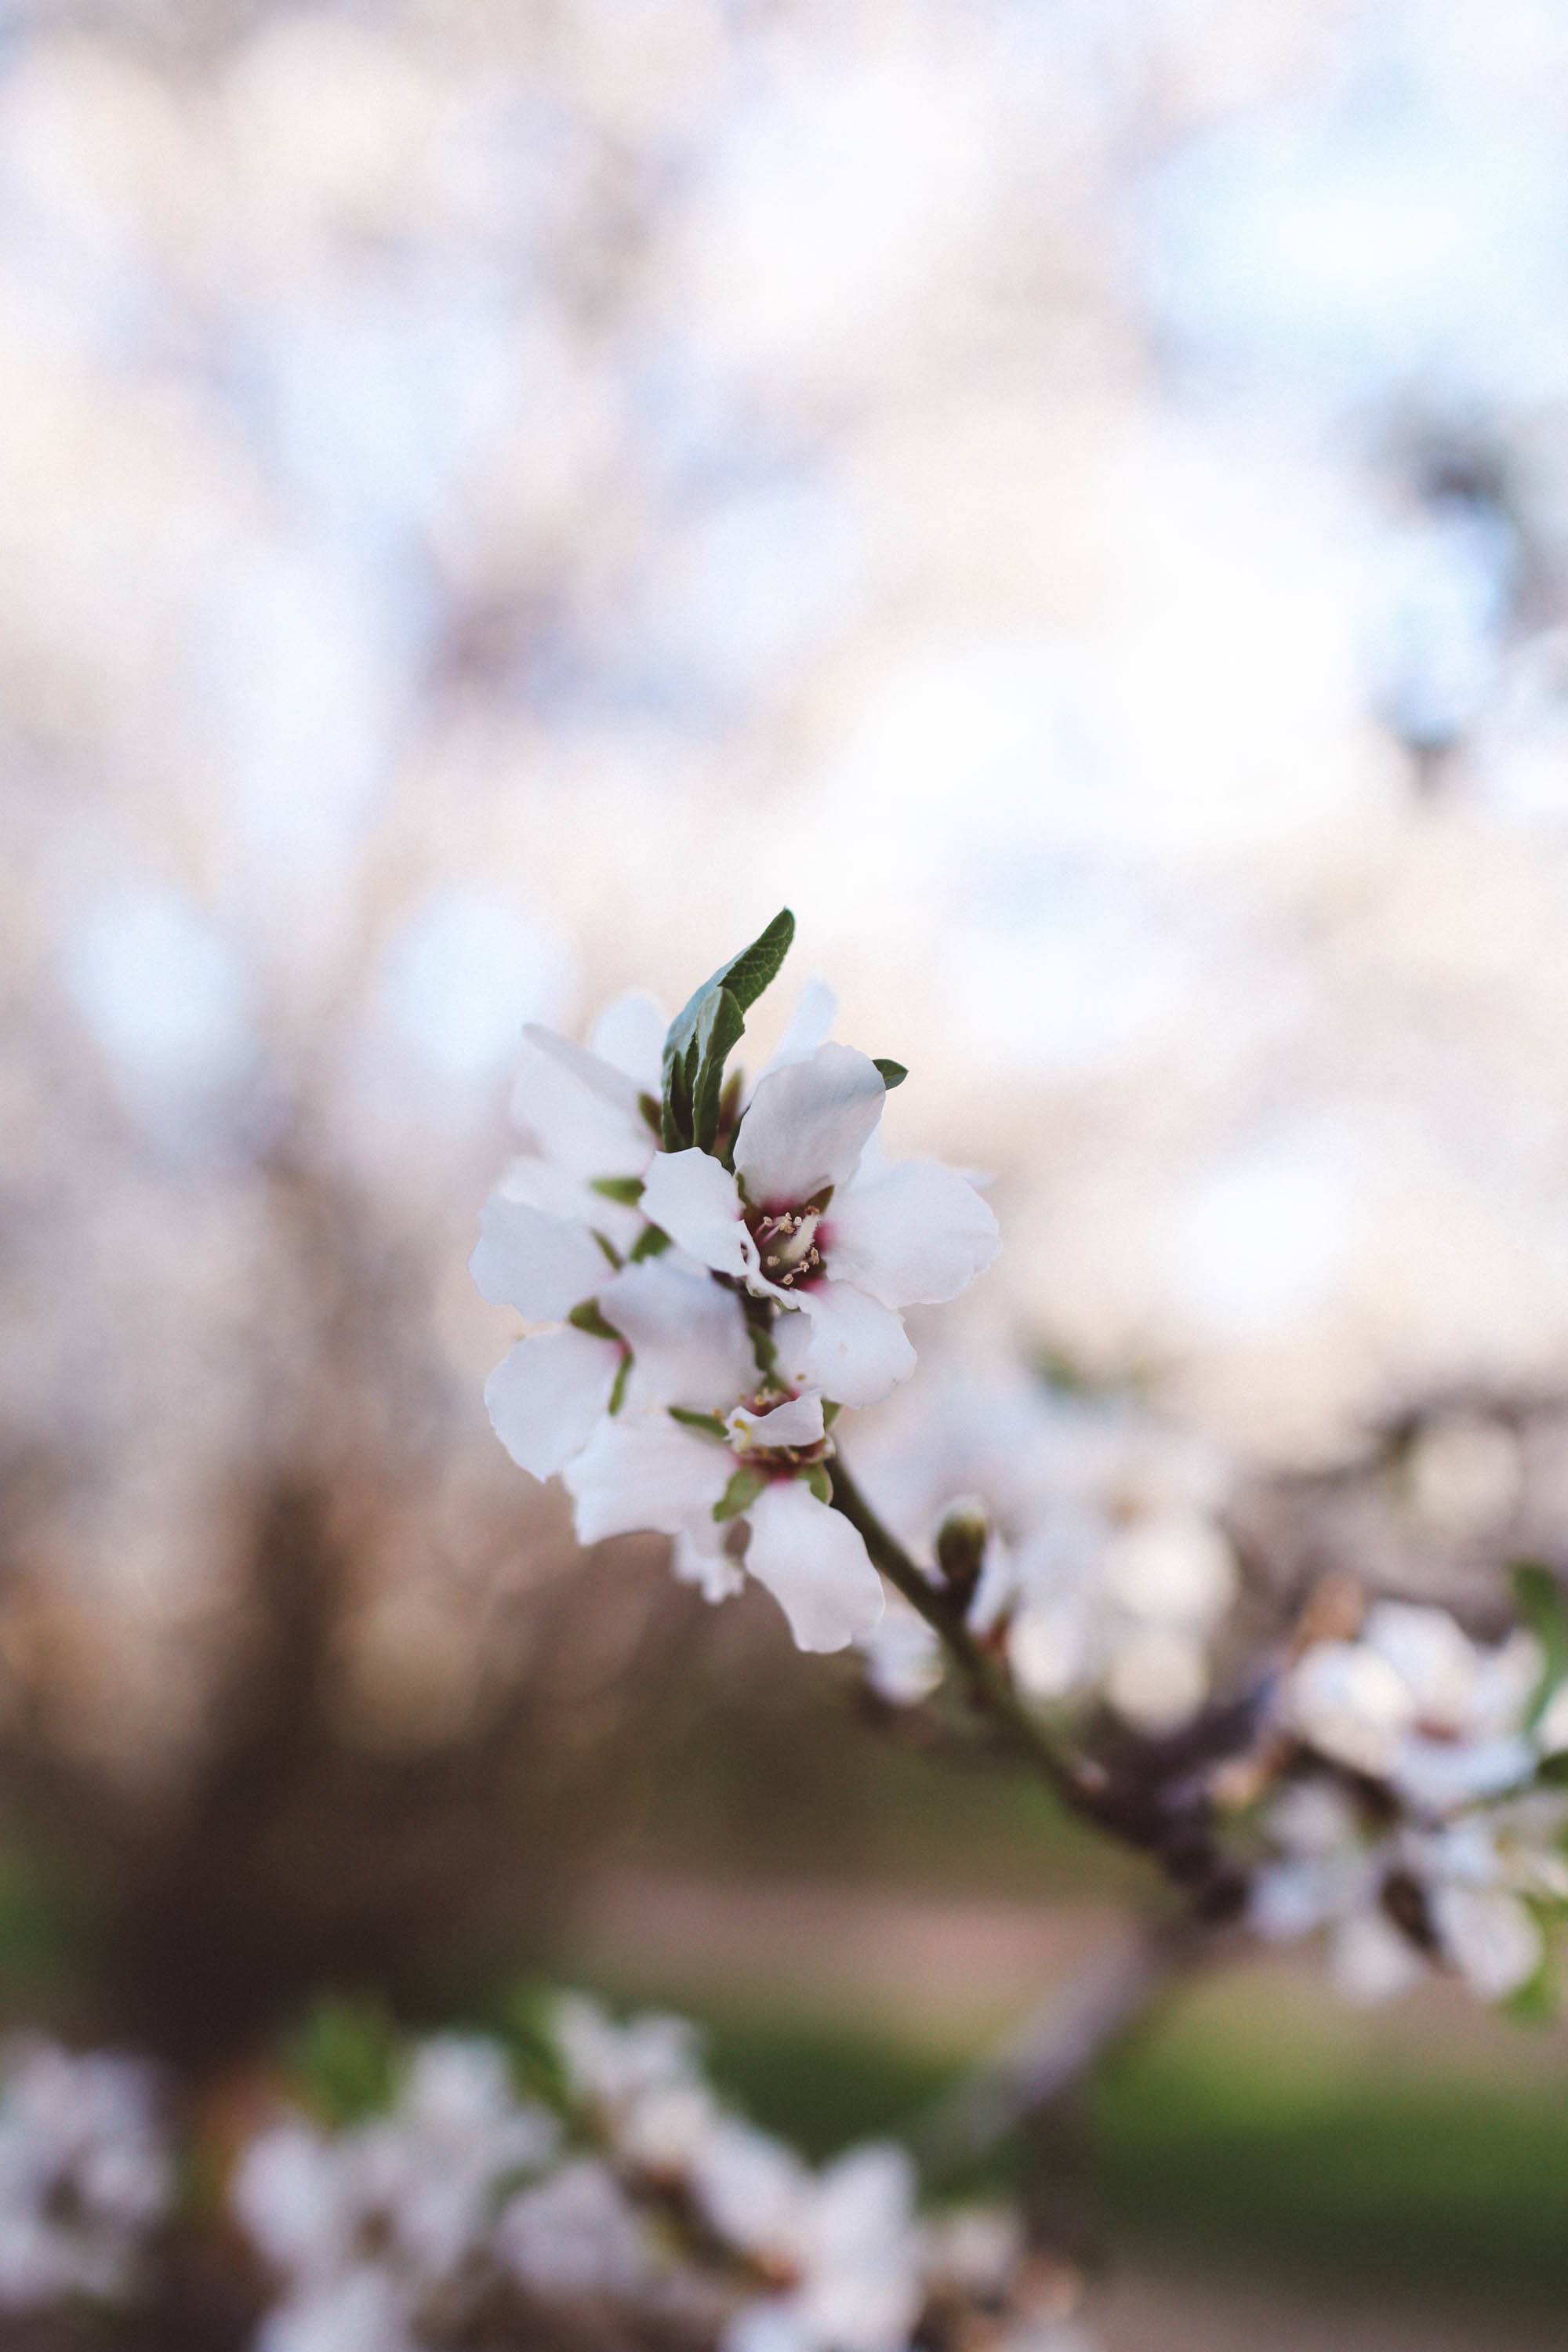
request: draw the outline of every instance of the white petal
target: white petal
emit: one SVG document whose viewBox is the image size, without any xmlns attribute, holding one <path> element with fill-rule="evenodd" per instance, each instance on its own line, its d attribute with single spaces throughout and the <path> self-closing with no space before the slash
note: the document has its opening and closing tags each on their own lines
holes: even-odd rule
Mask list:
<svg viewBox="0 0 1568 2352">
<path fill-rule="evenodd" d="M 746 1570 L 771 1591 L 786 1616 L 798 1649 L 812 1652 L 839 1651 L 877 1623 L 885 1603 L 881 1583 L 859 1537 L 843 1517 L 817 1499 L 802 1481 L 791 1480 L 772 1483 L 750 1508 L 751 1537 L 745 1559 Z"/>
<path fill-rule="evenodd" d="M 699 1261 L 719 1272 L 742 1277 L 746 1270 L 740 1198 L 734 1179 L 715 1158 L 695 1148 L 674 1153 L 656 1152 L 647 1171 L 641 1206 L 646 1216 Z"/>
<path fill-rule="evenodd" d="M 815 977 L 806 981 L 780 1043 L 760 1075 L 759 1082 L 775 1069 L 809 1059 L 830 1034 L 837 1009 L 836 994 L 823 981 Z"/>
<path fill-rule="evenodd" d="M 777 1210 L 799 1205 L 827 1186 L 847 1183 L 880 1116 L 887 1089 L 870 1058 L 839 1044 L 820 1045 L 810 1059 L 776 1069 L 761 1079 L 737 1134 L 735 1166 L 752 1204 Z"/>
<path fill-rule="evenodd" d="M 1540 1966 L 1544 1948 L 1542 1929 L 1529 1907 L 1516 1896 L 1501 1890 L 1453 1885 L 1437 1888 L 1430 1896 L 1434 1921 L 1447 1952 L 1479 1992 L 1488 1999 L 1501 2000 L 1528 1981 Z"/>
<path fill-rule="evenodd" d="M 514 1462 L 542 1480 L 563 1469 L 583 1449 L 607 1407 L 621 1353 L 613 1344 L 573 1329 L 525 1339 L 513 1348 L 486 1382 L 485 1400 L 494 1429 Z"/>
<path fill-rule="evenodd" d="M 638 1410 L 679 1404 L 700 1411 L 721 1411 L 756 1386 L 755 1361 L 740 1301 L 705 1271 L 674 1265 L 666 1258 L 627 1266 L 599 1287 L 600 1309 L 635 1350 L 628 1402 Z"/>
<path fill-rule="evenodd" d="M 1423 1975 L 1423 1964 L 1415 1950 L 1379 1908 L 1373 1906 L 1351 1913 L 1331 1928 L 1330 1938 L 1330 1969 L 1335 1985 L 1347 2000 L 1374 2006 L 1408 1990 Z"/>
<path fill-rule="evenodd" d="M 511 1100 L 511 1118 L 546 1160 L 572 1170 L 584 1179 L 617 1175 L 640 1175 L 657 1143 L 637 1106 L 636 1087 L 608 1064 L 551 1032 L 532 1029 L 526 1032 Z"/>
<path fill-rule="evenodd" d="M 525 1042 L 570 1074 L 583 1089 L 635 1124 L 642 1124 L 638 1087 L 625 1072 L 594 1052 L 541 1024 L 530 1024 L 522 1030 Z"/>
<path fill-rule="evenodd" d="M 846 1282 L 826 1281 L 796 1294 L 812 1327 L 812 1344 L 805 1359 L 809 1378 L 823 1394 L 847 1406 L 866 1406 L 881 1401 L 915 1369 L 916 1356 L 899 1315 Z"/>
<path fill-rule="evenodd" d="M 725 1446 L 686 1430 L 661 1414 L 646 1418 L 605 1420 L 566 1471 L 564 1482 L 575 1503 L 574 1522 L 579 1540 L 586 1545 L 616 1534 L 651 1530 L 675 1535 L 708 1516 L 722 1496 L 736 1465 Z"/>
<path fill-rule="evenodd" d="M 735 1595 L 742 1589 L 744 1579 L 740 1564 L 722 1549 L 722 1538 L 726 1531 L 710 1519 L 693 1523 L 674 1537 L 670 1564 L 678 1580 L 696 1586 L 710 1604 Z"/>
<path fill-rule="evenodd" d="M 596 1057 L 630 1079 L 636 1089 L 658 1098 L 661 1091 L 663 1046 L 669 1017 L 658 1001 L 646 992 L 632 991 L 616 997 L 604 1010 L 592 1034 L 592 1051 Z"/>
<path fill-rule="evenodd" d="M 994 1213 L 963 1175 L 932 1160 L 910 1160 L 849 1185 L 831 1204 L 819 1236 L 834 1276 L 852 1283 L 889 1307 L 945 1302 L 957 1295 L 995 1258 L 1000 1235 Z"/>
<path fill-rule="evenodd" d="M 793 1399 L 786 1400 L 759 1412 L 739 1406 L 729 1415 L 727 1424 L 732 1434 L 739 1434 L 753 1447 L 778 1448 L 809 1445 L 818 1443 L 824 1435 L 823 1400 L 819 1394 L 810 1393 Z"/>
<path fill-rule="evenodd" d="M 611 1273 L 609 1263 L 588 1228 L 574 1219 L 555 1217 L 503 1193 L 495 1193 L 486 1202 L 480 1217 L 480 1239 L 469 1261 L 469 1272 L 481 1295 L 492 1303 L 512 1306 L 531 1320 L 563 1320 L 577 1304 L 595 1296 Z"/>
</svg>

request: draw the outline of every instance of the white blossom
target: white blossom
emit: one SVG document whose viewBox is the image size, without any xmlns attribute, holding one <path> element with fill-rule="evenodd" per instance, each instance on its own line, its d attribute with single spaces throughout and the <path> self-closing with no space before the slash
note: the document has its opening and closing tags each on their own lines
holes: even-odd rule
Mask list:
<svg viewBox="0 0 1568 2352">
<path fill-rule="evenodd" d="M 718 1597 L 734 1588 L 731 1530 L 745 1529 L 744 1570 L 770 1591 L 784 1613 L 798 1648 L 807 1651 L 838 1650 L 877 1623 L 884 1606 L 883 1588 L 858 1532 L 816 1491 L 810 1471 L 826 1456 L 827 1436 L 820 1394 L 758 1395 L 730 1406 L 702 1431 L 662 1414 L 627 1414 L 600 1423 L 590 1442 L 565 1470 L 579 1539 L 588 1544 L 616 1534 L 652 1529 L 678 1538 L 679 1566 Z M 726 1510 L 737 1478 L 746 1481 L 745 1496 L 726 1519 L 714 1516 Z"/>
<path fill-rule="evenodd" d="M 1563 1850 L 1568 1800 L 1548 1791 L 1476 1807 L 1434 1827 L 1398 1822 L 1371 1826 L 1349 1792 L 1323 1780 L 1290 1783 L 1274 1801 L 1265 1818 L 1271 1855 L 1254 1875 L 1250 1916 L 1254 1929 L 1269 1940 L 1291 1940 L 1319 1929 L 1327 1930 L 1331 1972 L 1347 1997 L 1374 2002 L 1405 1990 L 1434 1960 L 1456 1971 L 1484 2000 L 1503 2000 L 1533 1978 L 1546 1954 L 1539 1906 L 1568 1900 L 1568 1862 Z"/>
<path fill-rule="evenodd" d="M 647 2283 L 653 2267 L 644 2224 L 607 2165 L 585 2156 L 571 2161 L 547 2181 L 518 2192 L 504 2207 L 496 2226 L 495 2242 L 502 2265 L 518 2280 L 551 2294 L 629 2293 Z"/>
<path fill-rule="evenodd" d="M 1373 1605 L 1356 1641 L 1323 1641 L 1310 1647 L 1288 1677 L 1282 1702 L 1284 1719 L 1296 1735 L 1331 1760 L 1390 1784 L 1405 1801 L 1425 1814 L 1440 1818 L 1469 1801 L 1517 1787 L 1531 1777 L 1538 1750 L 1525 1726 L 1529 1705 L 1540 1683 L 1543 1663 L 1539 1643 L 1521 1629 L 1491 1649 L 1478 1644 L 1441 1609 L 1386 1601 Z"/>
<path fill-rule="evenodd" d="M 166 2209 L 173 2183 L 170 2158 L 157 2121 L 153 2071 L 135 2060 L 105 2053 L 75 2054 L 41 2037 L 23 2036 L 7 2042 L 0 2055 L 0 2307 L 19 2310 L 71 2295 L 116 2296 L 132 2285 L 138 2252 Z"/>
<path fill-rule="evenodd" d="M 905 2151 L 889 2144 L 851 2150 L 815 2175 L 785 2147 L 747 2126 L 733 2123 L 712 2136 L 694 2173 L 696 2189 L 712 2226 L 784 2284 L 745 2303 L 723 2333 L 722 2352 L 903 2352 L 921 2305 L 920 2248 L 914 2216 L 912 2168 Z"/>
<path fill-rule="evenodd" d="M 281 2121 L 257 2136 L 237 2168 L 232 2193 L 236 2214 L 265 2262 L 290 2284 L 294 2300 L 309 2302 L 359 2268 L 384 2272 L 414 2295 L 458 2273 L 489 2226 L 501 2190 L 519 2175 L 540 2171 L 556 2153 L 558 2127 L 543 2108 L 516 2099 L 500 2048 L 478 2037 L 441 2036 L 417 2049 L 392 2108 L 337 2135 L 299 2117 Z"/>
<path fill-rule="evenodd" d="M 998 1246 L 995 1218 L 966 1178 L 934 1162 L 914 1160 L 887 1167 L 868 1152 L 888 1091 L 875 1063 L 848 1046 L 828 1043 L 763 1075 L 739 1125 L 732 1172 L 712 1155 L 695 1150 L 657 1154 L 648 1169 L 642 1202 L 647 1214 L 690 1255 L 783 1309 L 801 1311 L 810 1327 L 802 1371 L 825 1394 L 850 1406 L 882 1399 L 915 1368 L 900 1309 L 952 1299 L 991 1262 Z"/>
</svg>

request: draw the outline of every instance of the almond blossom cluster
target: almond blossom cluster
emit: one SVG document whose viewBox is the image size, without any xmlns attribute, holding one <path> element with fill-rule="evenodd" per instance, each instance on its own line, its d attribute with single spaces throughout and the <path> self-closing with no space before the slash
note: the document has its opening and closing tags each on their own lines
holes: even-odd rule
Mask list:
<svg viewBox="0 0 1568 2352">
<path fill-rule="evenodd" d="M 583 1542 L 647 1528 L 668 1536 L 675 1572 L 718 1601 L 752 1576 L 774 1595 L 802 1650 L 857 1649 L 872 1692 L 895 1708 L 958 1711 L 1102 1831 L 1142 1850 L 1182 1893 L 1198 1923 L 1277 1940 L 1326 1928 L 1336 1977 L 1353 1991 L 1389 1992 L 1437 1966 L 1496 2000 L 1551 1984 L 1550 1930 L 1568 1890 L 1568 1607 L 1549 1571 L 1521 1571 L 1524 1627 L 1486 1647 L 1439 1608 L 1359 1601 L 1351 1624 L 1307 1609 L 1292 1626 L 1246 1609 L 1232 1517 L 1239 1475 L 1220 1451 L 1139 1402 L 1036 1374 L 931 1367 L 919 1389 L 903 1309 L 953 1299 L 996 1253 L 996 1223 L 969 1177 L 930 1161 L 887 1162 L 878 1135 L 885 1097 L 905 1072 L 830 1040 L 834 1000 L 815 982 L 754 1085 L 727 1066 L 751 1006 L 776 974 L 794 930 L 787 911 L 669 1021 L 649 999 L 623 998 L 602 1017 L 590 1047 L 530 1028 L 513 1107 L 524 1147 L 485 1211 L 472 1272 L 482 1294 L 520 1312 L 526 1329 L 487 1386 L 491 1420 L 514 1459 L 538 1478 L 561 1475 Z M 842 1407 L 878 1407 L 864 1432 L 861 1491 L 840 1451 Z"/>
<path fill-rule="evenodd" d="M 95 2301 L 121 2297 L 136 2288 L 148 2244 L 169 2211 L 174 2183 L 173 2159 L 159 2118 L 154 2070 L 134 2058 L 106 2053 L 76 2054 L 37 2034 L 13 2037 L 0 2050 L 0 2311 L 28 2311 L 71 2300 Z"/>
<path fill-rule="evenodd" d="M 1263 1812 L 1268 1853 L 1252 1883 L 1251 1922 L 1262 1936 L 1281 1940 L 1324 1929 L 1335 1979 L 1351 1996 L 1375 2000 L 1403 1990 L 1434 1965 L 1456 1971 L 1483 1997 L 1501 2000 L 1544 1981 L 1552 1924 L 1568 1912 L 1568 1792 L 1552 1785 L 1568 1745 L 1568 1691 L 1542 1639 L 1521 1626 L 1493 1646 L 1474 1643 L 1445 1610 L 1385 1601 L 1372 1607 L 1354 1639 L 1326 1639 L 1309 1645 L 1284 1679 L 1276 1715 L 1292 1750 L 1284 1780 Z"/>
<path fill-rule="evenodd" d="M 1131 1397 L 1070 1390 L 1017 1370 L 966 1377 L 941 1374 L 922 1393 L 902 1396 L 860 1452 L 866 1486 L 885 1519 L 921 1560 L 967 1540 L 974 1550 L 965 1622 L 1004 1658 L 1019 1690 L 1032 1702 L 1059 1709 L 1100 1698 L 1131 1725 L 1166 1729 L 1190 1717 L 1210 1692 L 1213 1645 L 1237 1596 L 1237 1567 L 1221 1519 L 1234 1474 L 1218 1448 L 1163 1421 Z M 907 1603 L 894 1600 L 879 1624 L 860 1642 L 873 1689 L 891 1704 L 908 1704 L 927 1696 L 943 1672 L 940 1639 Z"/>
<path fill-rule="evenodd" d="M 777 1600 L 802 1650 L 833 1651 L 870 1631 L 883 1613 L 883 1586 L 858 1531 L 832 1509 L 833 1423 L 840 1407 L 879 1403 L 915 1369 L 902 1310 L 952 1299 L 996 1254 L 996 1220 L 966 1177 L 929 1160 L 884 1161 L 877 1139 L 884 1103 L 903 1070 L 829 1039 L 835 1002 L 821 986 L 809 987 L 780 1046 L 750 1088 L 726 1067 L 750 1007 L 778 971 L 795 928 L 787 912 L 703 987 L 671 1024 L 647 998 L 623 998 L 605 1013 L 587 1049 L 537 1026 L 528 1029 L 513 1109 L 525 1146 L 485 1210 L 472 1274 L 485 1297 L 517 1309 L 528 1328 L 486 1386 L 490 1418 L 514 1460 L 536 1477 L 563 1476 L 583 1542 L 644 1529 L 671 1537 L 675 1571 L 716 1601 L 752 1576 Z"/>
<path fill-rule="evenodd" d="M 248 2242 L 283 2291 L 256 2336 L 257 2352 L 422 2352 L 462 2340 L 480 2313 L 504 2341 L 509 2320 L 519 2342 L 578 2303 L 658 2315 L 689 2342 L 725 2352 L 905 2352 L 915 2342 L 941 2349 L 977 2325 L 995 2352 L 1082 2352 L 1084 2339 L 1068 2325 L 1062 2280 L 1026 2260 L 1016 2221 L 1005 2211 L 973 2210 L 927 2223 L 918 2215 L 910 2159 L 892 2143 L 856 2148 L 818 2170 L 721 2104 L 701 2073 L 698 2036 L 684 2020 L 651 2013 L 618 2022 L 586 1997 L 561 1998 L 533 2058 L 541 2089 L 521 2091 L 502 2045 L 481 2037 L 442 2035 L 416 2048 L 390 2106 L 336 2132 L 297 2115 L 270 2125 L 245 2150 L 233 2180 L 232 2207 Z"/>
</svg>

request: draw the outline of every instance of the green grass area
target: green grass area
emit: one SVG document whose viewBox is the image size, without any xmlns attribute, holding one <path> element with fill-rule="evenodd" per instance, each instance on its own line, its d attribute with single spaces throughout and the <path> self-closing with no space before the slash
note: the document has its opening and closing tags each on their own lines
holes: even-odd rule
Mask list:
<svg viewBox="0 0 1568 2352">
<path fill-rule="evenodd" d="M 1089 2122 L 1109 2242 L 1207 2271 L 1224 2264 L 1362 2283 L 1394 2293 L 1466 2294 L 1493 2305 L 1568 2304 L 1568 2097 L 1560 2083 L 1414 2075 L 1406 2069 L 1321 2068 L 1285 2042 L 1272 2062 L 1257 2032 L 1228 2038 L 1208 2013 L 1173 2021 L 1121 2060 L 1097 2091 Z M 739 2005 L 706 2015 L 716 2076 L 757 2117 L 820 2156 L 858 2137 L 909 2128 L 952 2077 L 952 2062 L 897 2038 L 775 2011 L 763 2017 Z"/>
</svg>

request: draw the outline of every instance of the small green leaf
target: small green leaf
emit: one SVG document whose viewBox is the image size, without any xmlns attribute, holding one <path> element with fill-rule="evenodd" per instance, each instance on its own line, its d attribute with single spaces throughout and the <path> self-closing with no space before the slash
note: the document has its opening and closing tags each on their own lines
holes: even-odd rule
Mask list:
<svg viewBox="0 0 1568 2352">
<path fill-rule="evenodd" d="M 760 1323 L 753 1323 L 751 1328 L 751 1337 L 753 1357 L 759 1373 L 765 1382 L 777 1369 L 777 1348 L 769 1328 Z"/>
<path fill-rule="evenodd" d="M 701 1433 L 724 1441 L 726 1434 L 724 1423 L 717 1414 L 698 1412 L 678 1406 L 667 1408 L 670 1418 L 681 1425 Z"/>
<path fill-rule="evenodd" d="M 753 942 L 703 982 L 672 1022 L 665 1042 L 660 1130 L 664 1150 L 686 1149 L 698 1140 L 700 1124 L 707 1123 L 710 1144 L 716 1128 L 725 1058 L 743 1029 L 743 1015 L 778 973 L 794 935 L 795 917 L 786 908 Z M 729 1008 L 721 1007 L 717 1000 L 727 995 L 731 1001 Z"/>
<path fill-rule="evenodd" d="M 624 1403 L 633 1360 L 630 1349 L 622 1357 L 618 1365 L 607 1404 L 607 1412 L 612 1418 L 619 1414 Z"/>
<path fill-rule="evenodd" d="M 617 1342 L 623 1336 L 603 1316 L 595 1298 L 580 1303 L 571 1310 L 566 1321 L 574 1328 L 590 1336 Z"/>
<path fill-rule="evenodd" d="M 619 1253 L 606 1236 L 595 1228 L 590 1228 L 593 1238 L 613 1269 L 619 1272 L 623 1262 Z"/>
<path fill-rule="evenodd" d="M 717 1136 L 726 1061 L 744 1031 L 744 1014 L 737 999 L 728 988 L 721 988 L 706 1002 L 697 1035 L 698 1062 L 692 1092 L 692 1137 L 699 1149 L 710 1150 Z"/>
<path fill-rule="evenodd" d="M 593 1180 L 590 1189 L 605 1199 L 629 1206 L 635 1206 L 641 1198 L 644 1188 L 642 1180 L 629 1175 Z"/>
<path fill-rule="evenodd" d="M 842 1410 L 841 1404 L 836 1400 L 825 1400 L 823 1407 L 823 1422 L 825 1431 L 832 1428 Z"/>
<path fill-rule="evenodd" d="M 827 1470 L 822 1463 L 812 1465 L 805 1473 L 805 1482 L 813 1495 L 824 1505 L 831 1505 L 833 1496 L 832 1486 Z"/>
<path fill-rule="evenodd" d="M 882 1076 L 887 1091 L 891 1091 L 902 1083 L 908 1075 L 907 1066 L 887 1057 L 873 1057 L 875 1066 Z"/>
<path fill-rule="evenodd" d="M 739 1466 L 731 1476 L 720 1501 L 713 1507 L 712 1517 L 715 1521 L 723 1522 L 738 1517 L 744 1512 L 763 1490 L 766 1481 L 763 1475 L 752 1469 Z"/>
<path fill-rule="evenodd" d="M 1535 1777 L 1538 1782 L 1549 1787 L 1568 1787 L 1568 1749 L 1562 1749 L 1543 1757 L 1537 1765 Z"/>
<path fill-rule="evenodd" d="M 641 1263 L 662 1255 L 671 1244 L 670 1236 L 661 1228 L 649 1224 L 643 1231 L 632 1247 L 630 1256 L 632 1263 Z"/>
<path fill-rule="evenodd" d="M 1542 1646 L 1545 1660 L 1542 1678 L 1526 1718 L 1526 1728 L 1533 1728 L 1542 1716 L 1554 1690 L 1568 1674 L 1568 1599 L 1555 1575 L 1540 1562 L 1527 1561 L 1514 1565 L 1511 1579 L 1514 1599 L 1521 1617 Z"/>
</svg>

